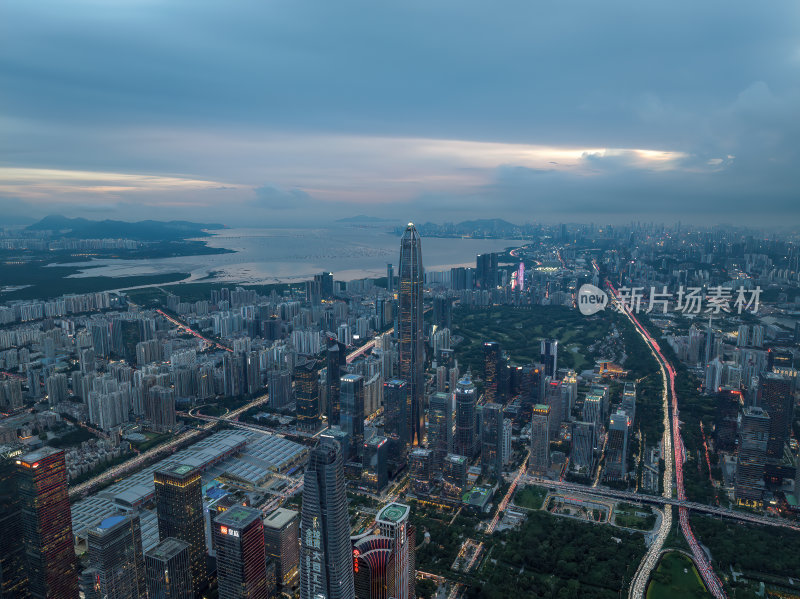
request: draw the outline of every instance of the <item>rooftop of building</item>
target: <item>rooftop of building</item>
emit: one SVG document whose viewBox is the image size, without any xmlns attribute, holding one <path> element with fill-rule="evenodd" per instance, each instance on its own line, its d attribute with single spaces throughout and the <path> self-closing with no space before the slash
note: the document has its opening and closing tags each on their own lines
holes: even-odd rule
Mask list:
<svg viewBox="0 0 800 599">
<path fill-rule="evenodd" d="M 102 531 L 110 529 L 117 525 L 126 520 L 126 516 L 117 514 L 106 518 L 99 523 L 97 527 L 98 530 Z"/>
<path fill-rule="evenodd" d="M 189 544 L 179 539 L 172 537 L 168 537 L 159 543 L 149 551 L 146 551 L 147 555 L 161 560 L 165 560 L 169 559 L 175 555 L 188 548 Z"/>
<path fill-rule="evenodd" d="M 170 464 L 165 467 L 157 469 L 157 472 L 174 476 L 184 477 L 192 473 L 195 469 L 195 467 L 189 464 L 179 463 L 177 464 Z"/>
<path fill-rule="evenodd" d="M 41 448 L 23 455 L 19 459 L 19 461 L 25 463 L 33 465 L 34 463 L 63 451 L 63 450 L 47 446 Z"/>
<path fill-rule="evenodd" d="M 265 526 L 271 528 L 281 528 L 290 522 L 298 516 L 298 512 L 282 508 L 278 508 L 266 516 L 263 520 Z"/>
<path fill-rule="evenodd" d="M 410 513 L 410 507 L 404 504 L 396 503 L 390 503 L 379 511 L 376 517 L 376 521 L 381 521 L 395 523 L 404 519 Z"/>
<path fill-rule="evenodd" d="M 217 524 L 234 528 L 242 528 L 254 520 L 261 517 L 261 512 L 256 509 L 237 505 L 225 511 L 215 518 L 214 522 Z"/>
</svg>

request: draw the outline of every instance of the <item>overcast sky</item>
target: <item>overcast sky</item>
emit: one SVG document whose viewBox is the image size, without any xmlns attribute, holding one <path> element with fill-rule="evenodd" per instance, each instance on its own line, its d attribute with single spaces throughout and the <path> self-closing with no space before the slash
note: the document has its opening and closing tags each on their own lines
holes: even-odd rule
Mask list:
<svg viewBox="0 0 800 599">
<path fill-rule="evenodd" d="M 460 1 L 144 0 L 6 0 L 0 4 L 0 223 L 18 213 L 39 216 L 52 212 L 94 218 L 161 218 L 212 219 L 235 225 L 310 223 L 359 214 L 420 221 L 499 217 L 524 222 L 653 220 L 798 225 L 800 212 L 800 5 L 795 1 L 746 2 L 712 1 Z"/>
</svg>

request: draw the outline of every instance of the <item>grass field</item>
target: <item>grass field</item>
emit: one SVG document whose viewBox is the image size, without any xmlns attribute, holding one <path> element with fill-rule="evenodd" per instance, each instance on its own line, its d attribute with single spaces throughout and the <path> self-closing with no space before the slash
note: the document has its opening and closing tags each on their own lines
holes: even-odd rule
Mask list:
<svg viewBox="0 0 800 599">
<path fill-rule="evenodd" d="M 545 488 L 536 486 L 532 486 L 519 489 L 514 497 L 514 504 L 531 509 L 540 509 L 547 494 L 547 490 Z"/>
<path fill-rule="evenodd" d="M 624 503 L 619 503 L 614 511 L 615 517 L 615 525 L 642 530 L 651 530 L 655 524 L 656 517 L 649 506 L 641 506 Z"/>
<path fill-rule="evenodd" d="M 482 343 L 486 341 L 497 341 L 504 351 L 510 354 L 512 361 L 520 364 L 540 360 L 540 339 L 553 337 L 559 341 L 558 362 L 559 367 L 573 368 L 577 371 L 593 367 L 596 356 L 587 347 L 606 336 L 610 329 L 610 321 L 603 316 L 586 317 L 576 310 L 561 306 L 533 306 L 520 308 L 505 306 L 497 306 L 487 309 L 457 308 L 453 314 L 453 333 L 462 337 L 463 341 L 454 347 L 462 372 L 469 366 L 474 372 L 483 373 Z"/>
<path fill-rule="evenodd" d="M 653 574 L 647 590 L 646 599 L 703 598 L 712 596 L 707 591 L 692 561 L 687 557 L 679 553 L 674 552 L 665 554 L 662 558 L 656 570 Z"/>
</svg>

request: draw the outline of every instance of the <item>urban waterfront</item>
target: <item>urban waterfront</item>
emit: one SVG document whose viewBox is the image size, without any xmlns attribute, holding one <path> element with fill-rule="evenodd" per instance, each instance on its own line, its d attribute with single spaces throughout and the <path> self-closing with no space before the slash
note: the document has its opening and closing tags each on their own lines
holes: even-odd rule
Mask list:
<svg viewBox="0 0 800 599">
<path fill-rule="evenodd" d="M 388 231 L 389 227 L 355 227 L 343 225 L 322 229 L 225 229 L 203 240 L 209 247 L 231 249 L 234 253 L 141 260 L 98 259 L 87 262 L 62 263 L 58 266 L 90 267 L 73 276 L 109 276 L 114 277 L 152 275 L 179 272 L 192 273 L 187 282 L 200 280 L 248 284 L 259 284 L 303 281 L 323 270 L 329 270 L 339 280 L 386 276 L 386 263 L 397 262 L 397 246 L 399 237 Z M 452 267 L 472 265 L 469 256 L 519 247 L 520 240 L 443 238 L 426 237 L 426 269 L 431 270 L 447 270 Z"/>
</svg>

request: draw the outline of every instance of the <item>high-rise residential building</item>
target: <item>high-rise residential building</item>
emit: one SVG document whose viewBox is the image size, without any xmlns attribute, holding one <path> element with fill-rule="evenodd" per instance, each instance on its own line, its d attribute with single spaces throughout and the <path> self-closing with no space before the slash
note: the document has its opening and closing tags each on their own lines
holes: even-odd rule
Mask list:
<svg viewBox="0 0 800 599">
<path fill-rule="evenodd" d="M 482 420 L 481 431 L 481 466 L 483 475 L 499 479 L 502 477 L 503 465 L 502 445 L 503 441 L 503 409 L 501 405 L 496 403 L 487 403 L 482 406 L 481 415 Z"/>
<path fill-rule="evenodd" d="M 499 344 L 495 342 L 483 342 L 484 371 L 484 396 L 487 402 L 495 402 L 499 401 L 499 383 L 501 375 L 501 349 Z"/>
<path fill-rule="evenodd" d="M 415 599 L 415 530 L 409 521 L 410 509 L 408 505 L 397 503 L 390 503 L 379 511 L 376 517 L 376 521 L 381 535 L 390 538 L 392 542 L 392 549 L 389 570 L 393 572 L 393 576 L 387 577 L 392 588 L 387 588 L 387 596 L 397 599 Z"/>
<path fill-rule="evenodd" d="M 316 432 L 320 424 L 320 396 L 317 364 L 315 360 L 306 360 L 297 364 L 295 368 L 295 388 L 297 423 L 298 428 L 307 432 Z"/>
<path fill-rule="evenodd" d="M 549 445 L 550 439 L 549 435 L 550 427 L 550 406 L 543 404 L 537 404 L 532 407 L 531 448 L 529 462 L 529 468 L 532 473 L 537 474 L 545 474 L 550 466 L 550 449 Z"/>
<path fill-rule="evenodd" d="M 261 510 L 236 505 L 223 512 L 215 518 L 212 527 L 212 533 L 216 554 L 218 587 L 220 599 L 267 599 L 271 594 L 272 590 L 268 584 L 267 569 L 267 559 Z"/>
<path fill-rule="evenodd" d="M 18 488 L 21 510 L 22 538 L 27 562 L 28 590 L 33 599 L 74 599 L 78 597 L 77 559 L 75 554 L 64 451 L 47 447 L 32 452 L 21 456 L 16 461 L 18 468 Z"/>
<path fill-rule="evenodd" d="M 504 466 L 509 464 L 511 459 L 513 449 L 512 448 L 512 441 L 513 423 L 511 419 L 504 419 L 503 424 L 502 456 L 502 462 Z"/>
<path fill-rule="evenodd" d="M 190 545 L 182 540 L 170 537 L 163 540 L 145 554 L 146 585 L 149 599 L 192 599 L 194 595 L 192 583 L 190 561 Z"/>
<path fill-rule="evenodd" d="M 394 271 L 393 264 L 389 263 L 387 265 L 387 291 L 391 294 L 394 290 Z"/>
<path fill-rule="evenodd" d="M 126 515 L 116 515 L 108 517 L 87 531 L 88 557 L 88 568 L 84 572 L 83 579 L 87 581 L 89 587 L 84 589 L 84 595 L 89 599 L 146 599 L 145 567 L 142 548 L 141 527 L 138 513 L 134 512 Z"/>
<path fill-rule="evenodd" d="M 25 547 L 22 538 L 21 503 L 18 485 L 16 460 L 23 454 L 23 445 L 16 444 L 0 444 L 0 529 L 2 533 L 0 537 L 0 598 L 24 597 L 27 593 L 27 574 L 25 558 Z"/>
<path fill-rule="evenodd" d="M 159 539 L 162 541 L 170 537 L 180 539 L 190 545 L 189 551 L 193 589 L 196 594 L 202 593 L 208 584 L 206 561 L 205 521 L 202 498 L 202 483 L 200 470 L 186 464 L 173 464 L 154 473 L 155 498 L 158 521 Z"/>
<path fill-rule="evenodd" d="M 342 450 L 337 441 L 324 433 L 318 445 L 311 451 L 304 476 L 303 498 L 301 515 L 300 588 L 300 599 L 316 599 L 319 595 L 331 599 L 349 599 L 354 596 L 353 561 L 350 539 L 350 527 L 346 496 Z"/>
<path fill-rule="evenodd" d="M 395 378 L 385 382 L 383 394 L 384 408 L 384 431 L 387 436 L 391 435 L 396 437 L 400 442 L 406 445 L 411 445 L 413 438 L 413 418 L 412 399 L 409 387 L 406 380 Z"/>
<path fill-rule="evenodd" d="M 423 268 L 420 236 L 413 224 L 409 223 L 402 237 L 399 267 L 399 310 L 398 333 L 399 368 L 400 378 L 406 380 L 409 387 L 412 411 L 412 444 L 417 445 L 422 443 L 424 432 L 424 348 L 423 325 Z"/>
<path fill-rule="evenodd" d="M 429 400 L 427 432 L 427 447 L 432 450 L 432 466 L 435 472 L 441 473 L 444 457 L 453 450 L 452 409 L 451 394 L 440 392 L 432 394 Z"/>
<path fill-rule="evenodd" d="M 558 371 L 557 363 L 558 345 L 558 341 L 554 339 L 542 339 L 540 347 L 540 361 L 544 366 L 544 376 L 555 378 Z"/>
<path fill-rule="evenodd" d="M 769 414 L 770 422 L 769 440 L 767 447 L 767 458 L 779 460 L 783 458 L 784 448 L 790 436 L 794 405 L 794 398 L 791 379 L 768 371 L 759 377 L 758 404 Z"/>
<path fill-rule="evenodd" d="M 290 371 L 286 368 L 272 370 L 268 372 L 269 404 L 271 408 L 278 409 L 282 408 L 291 403 L 292 391 L 292 383 Z"/>
<path fill-rule="evenodd" d="M 379 435 L 375 435 L 368 441 L 364 443 L 362 459 L 363 468 L 362 471 L 362 482 L 371 490 L 376 493 L 380 493 L 388 483 L 388 458 L 389 442 L 387 438 Z"/>
<path fill-rule="evenodd" d="M 769 414 L 760 407 L 747 407 L 742 414 L 739 426 L 739 448 L 737 458 L 734 491 L 734 497 L 738 503 L 750 505 L 758 505 L 762 502 L 765 485 L 764 475 L 770 436 L 771 426 Z"/>
<path fill-rule="evenodd" d="M 745 324 L 739 326 L 738 330 L 737 341 L 737 347 L 745 347 L 749 345 L 749 326 Z"/>
<path fill-rule="evenodd" d="M 364 441 L 364 377 L 356 374 L 347 374 L 341 377 L 340 386 L 340 400 L 341 404 L 340 423 L 341 429 L 349 435 L 350 447 L 347 452 L 347 459 L 356 459 L 361 452 Z"/>
<path fill-rule="evenodd" d="M 606 458 L 605 474 L 604 475 L 606 480 L 623 480 L 628 476 L 627 455 L 628 433 L 630 425 L 630 418 L 625 412 L 620 409 L 615 413 L 611 414 L 605 454 Z"/>
<path fill-rule="evenodd" d="M 470 459 L 476 454 L 476 408 L 477 398 L 476 389 L 468 372 L 457 384 L 455 393 L 456 411 L 456 419 L 455 434 L 453 444 L 454 452 Z"/>
<path fill-rule="evenodd" d="M 163 432 L 174 430 L 176 426 L 176 414 L 174 390 L 170 388 L 159 385 L 154 385 L 148 390 L 145 399 L 145 417 L 151 424 L 152 428 L 158 431 Z"/>
<path fill-rule="evenodd" d="M 299 574 L 299 516 L 298 512 L 282 508 L 277 508 L 263 519 L 265 541 L 267 555 L 276 563 L 276 579 L 279 590 L 289 590 L 297 581 Z"/>
</svg>

